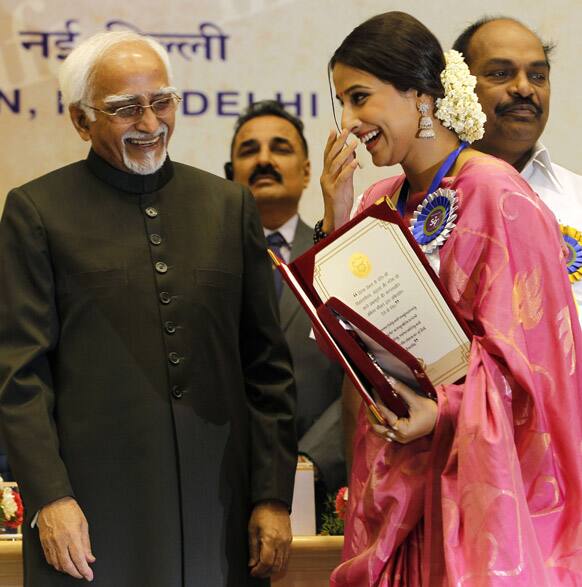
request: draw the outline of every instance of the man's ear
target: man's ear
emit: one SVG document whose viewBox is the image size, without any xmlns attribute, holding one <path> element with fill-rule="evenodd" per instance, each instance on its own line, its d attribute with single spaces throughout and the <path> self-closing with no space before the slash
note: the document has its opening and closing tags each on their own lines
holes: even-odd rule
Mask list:
<svg viewBox="0 0 582 587">
<path fill-rule="evenodd" d="M 311 173 L 311 167 L 310 160 L 306 159 L 304 163 L 304 180 L 303 185 L 304 189 L 306 189 L 310 181 Z"/>
<path fill-rule="evenodd" d="M 91 139 L 89 121 L 86 113 L 80 106 L 76 105 L 69 105 L 69 112 L 72 122 L 80 137 L 85 141 L 90 141 Z"/>
</svg>

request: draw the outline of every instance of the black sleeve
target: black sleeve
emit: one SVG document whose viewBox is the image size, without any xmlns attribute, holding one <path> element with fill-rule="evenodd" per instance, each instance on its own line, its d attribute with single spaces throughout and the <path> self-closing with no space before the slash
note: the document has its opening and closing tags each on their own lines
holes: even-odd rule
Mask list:
<svg viewBox="0 0 582 587">
<path fill-rule="evenodd" d="M 252 194 L 245 189 L 243 196 L 244 273 L 240 347 L 251 423 L 251 495 L 253 503 L 270 499 L 279 500 L 291 506 L 297 457 L 297 446 L 294 421 L 295 403 L 295 391 L 290 354 L 280 328 L 270 260 L 267 255 L 264 236 Z"/>
<path fill-rule="evenodd" d="M 10 464 L 16 480 L 19 484 L 28 516 L 33 515 L 45 504 L 73 493 L 65 466 L 59 454 L 59 447 L 54 418 L 54 391 L 49 356 L 57 343 L 59 327 L 55 301 L 55 291 L 52 267 L 45 230 L 38 212 L 24 191 L 12 190 L 7 199 L 0 228 L 0 421 Z"/>
</svg>

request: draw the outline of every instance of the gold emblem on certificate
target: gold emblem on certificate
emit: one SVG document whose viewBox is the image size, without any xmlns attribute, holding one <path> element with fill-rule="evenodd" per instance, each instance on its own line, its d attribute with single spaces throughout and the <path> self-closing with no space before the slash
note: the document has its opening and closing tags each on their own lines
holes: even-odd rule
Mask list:
<svg viewBox="0 0 582 587">
<path fill-rule="evenodd" d="M 372 269 L 372 266 L 368 256 L 362 253 L 354 253 L 349 259 L 350 269 L 354 276 L 361 278 L 368 276 Z"/>
</svg>

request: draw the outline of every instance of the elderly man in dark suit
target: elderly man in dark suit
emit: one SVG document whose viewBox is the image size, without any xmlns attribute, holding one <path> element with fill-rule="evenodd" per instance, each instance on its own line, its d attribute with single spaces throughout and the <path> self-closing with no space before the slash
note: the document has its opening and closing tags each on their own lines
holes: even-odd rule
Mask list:
<svg viewBox="0 0 582 587">
<path fill-rule="evenodd" d="M 307 144 L 303 132 L 303 123 L 275 101 L 264 100 L 251 105 L 237 120 L 231 146 L 231 161 L 226 164 L 225 171 L 228 177 L 250 188 L 257 203 L 267 242 L 287 261 L 293 260 L 313 245 L 313 230 L 298 215 L 299 201 L 310 180 L 310 164 Z M 281 324 L 292 354 L 297 386 L 297 430 L 300 454 L 314 463 L 317 477 L 318 508 L 320 512 L 326 492 L 334 492 L 346 481 L 341 414 L 341 393 L 342 369 L 323 355 L 310 337 L 310 322 L 298 301 L 276 272 L 274 276 L 280 299 Z"/>
<path fill-rule="evenodd" d="M 167 54 L 157 43 L 128 32 L 98 34 L 75 49 L 64 63 L 59 81 L 77 133 L 92 145 L 88 158 L 53 172 L 10 192 L 0 226 L 0 418 L 14 474 L 20 485 L 27 512 L 24 545 L 26 587 L 66 587 L 83 578 L 103 587 L 232 587 L 268 585 L 268 576 L 284 567 L 291 539 L 288 511 L 291 502 L 296 456 L 293 410 L 295 401 L 289 356 L 277 319 L 276 299 L 263 234 L 253 198 L 246 189 L 192 167 L 171 162 L 166 153 L 179 99 L 173 87 Z"/>
</svg>

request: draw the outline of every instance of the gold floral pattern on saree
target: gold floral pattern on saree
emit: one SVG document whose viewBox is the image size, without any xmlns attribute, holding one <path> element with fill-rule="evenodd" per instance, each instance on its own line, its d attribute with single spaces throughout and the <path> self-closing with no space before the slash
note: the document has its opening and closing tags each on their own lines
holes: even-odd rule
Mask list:
<svg viewBox="0 0 582 587">
<path fill-rule="evenodd" d="M 403 462 L 400 467 L 400 472 L 405 475 L 411 476 L 412 475 L 424 475 L 427 470 L 429 462 L 429 452 L 425 452 L 417 455 L 413 458 L 408 459 Z"/>
<path fill-rule="evenodd" d="M 565 306 L 557 315 L 558 329 L 558 333 L 561 343 L 564 356 L 570 356 L 570 366 L 569 375 L 571 375 L 575 372 L 576 366 L 576 356 L 574 346 L 574 342 L 572 330 L 572 322 L 569 307 Z"/>
<path fill-rule="evenodd" d="M 474 570 L 459 578 L 457 585 L 474 586 L 476 578 L 491 577 L 515 577 L 524 571 L 524 552 L 522 539 L 523 533 L 520 509 L 516 495 L 512 490 L 495 487 L 488 483 L 477 482 L 467 486 L 461 500 L 460 519 L 457 523 L 462 530 L 467 555 L 474 559 L 470 566 Z M 508 536 L 518 536 L 518 541 L 514 552 L 504 547 L 506 531 Z M 495 522 L 499 511 L 505 511 L 505 518 L 502 525 Z M 500 502 L 511 501 L 511 507 L 500 507 Z M 506 530 L 500 534 L 492 533 L 491 528 Z M 447 529 L 454 529 L 453 525 L 447 524 Z M 509 510 L 514 516 L 507 517 Z"/>
<path fill-rule="evenodd" d="M 563 540 L 559 542 L 551 557 L 546 562 L 546 567 L 558 567 L 570 570 L 578 573 L 582 573 L 582 565 L 580 561 L 579 553 L 582 549 L 582 523 L 580 523 L 574 531 L 570 532 L 568 536 L 564 536 Z"/>
<path fill-rule="evenodd" d="M 530 204 L 539 211 L 540 209 L 539 203 L 533 200 L 530 195 L 520 191 L 508 191 L 501 196 L 499 200 L 499 209 L 502 215 L 509 220 L 513 221 L 518 220 L 520 216 L 518 208 L 519 202 L 516 198 L 523 200 Z M 515 209 L 511 209 L 513 205 Z"/>
<path fill-rule="evenodd" d="M 548 369 L 542 365 L 531 363 L 516 339 L 513 326 L 506 333 L 497 328 L 493 322 L 483 320 L 483 323 L 486 327 L 490 339 L 509 346 L 524 363 L 530 372 L 545 378 L 547 386 L 548 393 L 553 394 L 556 390 L 555 380 Z"/>
<path fill-rule="evenodd" d="M 512 308 L 514 317 L 527 331 L 537 326 L 543 315 L 542 284 L 541 270 L 537 267 L 530 272 L 518 272 L 515 277 L 513 286 L 512 297 Z"/>
<path fill-rule="evenodd" d="M 562 494 L 560 490 L 558 481 L 556 477 L 549 475 L 544 475 L 537 478 L 533 485 L 532 495 L 528 497 L 528 503 L 532 517 L 539 517 L 560 511 L 564 506 Z"/>
<path fill-rule="evenodd" d="M 509 261 L 509 252 L 506 246 L 498 239 L 494 238 L 487 234 L 468 228 L 457 228 L 449 240 L 453 250 L 449 260 L 450 268 L 443 266 L 440 276 L 455 301 L 461 304 L 462 308 L 471 309 L 478 306 L 487 295 L 494 282 L 505 269 Z M 493 248 L 498 262 L 492 267 L 485 260 L 488 248 Z M 462 250 L 458 249 L 459 256 L 466 259 L 462 266 L 458 261 L 457 248 L 462 241 Z M 471 252 L 467 252 L 470 246 Z"/>
</svg>

